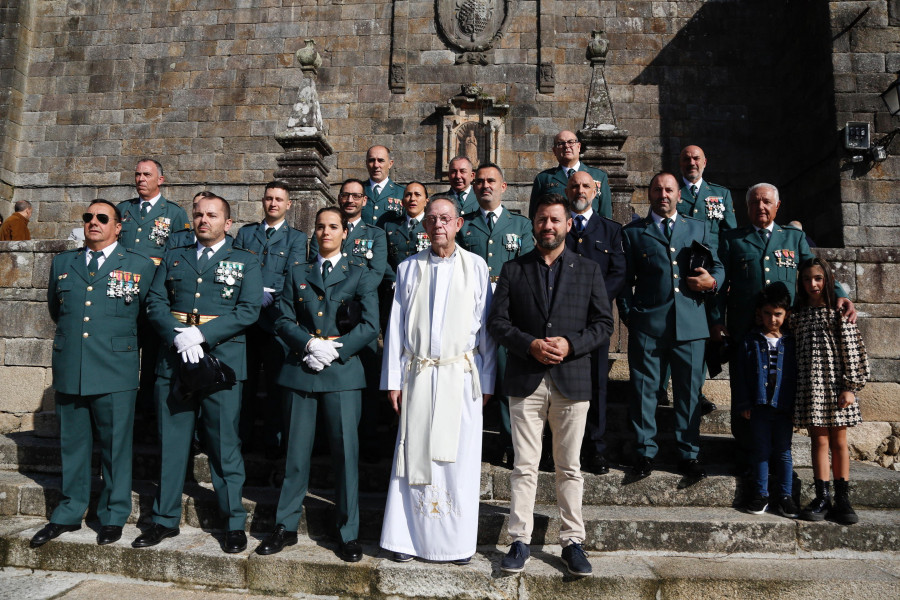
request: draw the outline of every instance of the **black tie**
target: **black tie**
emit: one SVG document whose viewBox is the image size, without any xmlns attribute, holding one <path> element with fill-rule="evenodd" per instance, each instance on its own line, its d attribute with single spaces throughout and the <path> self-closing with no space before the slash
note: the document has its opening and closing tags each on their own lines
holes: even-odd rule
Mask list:
<svg viewBox="0 0 900 600">
<path fill-rule="evenodd" d="M 203 250 L 199 259 L 198 260 L 198 269 L 202 272 L 205 268 L 210 259 L 212 252 L 211 248 L 208 247 Z"/>
<path fill-rule="evenodd" d="M 671 226 L 673 222 L 672 218 L 667 218 L 663 220 L 664 228 L 665 235 L 667 240 L 671 240 L 672 233 Z"/>
<path fill-rule="evenodd" d="M 575 172 L 575 170 L 571 168 L 567 168 L 569 169 L 566 169 L 566 174 L 568 178 L 571 178 L 572 176 Z"/>
<path fill-rule="evenodd" d="M 99 269 L 99 258 L 104 255 L 102 251 L 90 251 L 91 258 L 88 264 L 88 273 L 92 278 Z"/>
<path fill-rule="evenodd" d="M 324 283 L 333 268 L 332 263 L 328 260 L 324 260 L 322 267 L 322 277 Z"/>
<path fill-rule="evenodd" d="M 487 214 L 487 223 L 489 231 L 492 232 L 494 227 L 494 222 L 496 218 L 496 213 L 491 212 Z"/>
<path fill-rule="evenodd" d="M 269 239 L 273 236 L 276 230 L 274 227 L 269 227 L 266 231 L 266 238 Z"/>
<path fill-rule="evenodd" d="M 140 209 L 141 216 L 142 218 L 147 216 L 147 215 L 150 211 L 151 207 L 151 203 L 148 201 L 144 201 L 141 205 L 141 211 Z"/>
</svg>

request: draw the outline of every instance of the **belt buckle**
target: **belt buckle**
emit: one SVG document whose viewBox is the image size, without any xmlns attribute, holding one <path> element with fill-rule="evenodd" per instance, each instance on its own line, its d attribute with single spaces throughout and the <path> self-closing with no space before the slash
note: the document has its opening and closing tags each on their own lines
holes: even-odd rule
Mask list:
<svg viewBox="0 0 900 600">
<path fill-rule="evenodd" d="M 185 322 L 187 325 L 196 326 L 200 326 L 200 314 L 186 313 L 186 318 Z"/>
</svg>

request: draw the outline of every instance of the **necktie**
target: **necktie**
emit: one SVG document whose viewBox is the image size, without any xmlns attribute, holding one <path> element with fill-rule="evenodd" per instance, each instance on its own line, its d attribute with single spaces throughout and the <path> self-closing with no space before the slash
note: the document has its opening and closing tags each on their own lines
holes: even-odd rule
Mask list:
<svg viewBox="0 0 900 600">
<path fill-rule="evenodd" d="M 351 223 L 349 224 L 348 225 L 348 239 L 352 232 L 355 226 L 355 223 Z"/>
<path fill-rule="evenodd" d="M 210 259 L 212 253 L 212 249 L 207 247 L 203 250 L 199 259 L 198 260 L 198 269 L 202 272 L 206 266 Z"/>
<path fill-rule="evenodd" d="M 667 218 L 663 220 L 664 228 L 664 232 L 667 240 L 671 240 L 672 232 L 671 226 L 673 222 L 672 218 Z"/>
<path fill-rule="evenodd" d="M 492 212 L 487 214 L 487 223 L 489 231 L 492 232 L 494 227 L 494 222 L 496 218 L 496 214 Z"/>
<path fill-rule="evenodd" d="M 91 258 L 88 264 L 88 271 L 90 276 L 93 277 L 95 273 L 99 270 L 99 258 L 104 255 L 102 251 L 90 251 Z"/>
<path fill-rule="evenodd" d="M 765 246 L 769 238 L 769 233 L 768 229 L 759 229 L 758 232 Z"/>
<path fill-rule="evenodd" d="M 576 171 L 572 168 L 568 168 L 567 170 L 566 168 L 566 174 L 570 179 L 575 172 Z"/>
<path fill-rule="evenodd" d="M 577 215 L 575 219 L 576 219 L 576 227 L 578 234 L 583 233 L 585 227 L 585 223 L 586 219 L 583 215 Z"/>
<path fill-rule="evenodd" d="M 266 231 L 266 238 L 269 239 L 273 236 L 276 230 L 274 227 L 269 227 Z"/>
<path fill-rule="evenodd" d="M 144 201 L 141 205 L 140 214 L 141 212 L 141 217 L 146 217 L 146 216 L 149 212 L 151 208 L 151 203 L 147 201 Z"/>
<path fill-rule="evenodd" d="M 326 280 L 333 268 L 332 263 L 328 260 L 324 260 L 322 267 L 322 274 L 323 282 Z"/>
<path fill-rule="evenodd" d="M 413 219 L 409 219 L 408 222 L 408 232 L 411 234 L 416 227 L 417 223 L 417 221 Z"/>
<path fill-rule="evenodd" d="M 695 200 L 697 198 L 699 189 L 697 185 L 693 184 L 692 184 L 690 188 L 690 192 Z"/>
</svg>

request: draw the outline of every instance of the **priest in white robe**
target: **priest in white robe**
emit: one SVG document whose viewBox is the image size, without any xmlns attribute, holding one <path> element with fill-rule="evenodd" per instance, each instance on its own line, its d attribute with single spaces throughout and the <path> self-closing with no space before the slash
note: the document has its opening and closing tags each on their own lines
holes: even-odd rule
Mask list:
<svg viewBox="0 0 900 600">
<path fill-rule="evenodd" d="M 395 292 L 385 341 L 381 388 L 387 391 L 400 420 L 380 547 L 393 552 L 394 560 L 404 562 L 414 558 L 467 564 L 476 550 L 481 471 L 482 408 L 493 393 L 496 347 L 485 328 L 491 296 L 488 269 L 483 259 L 455 245 L 455 237 L 463 222 L 453 201 L 434 198 L 425 210 L 424 225 L 432 245 L 398 265 Z"/>
</svg>

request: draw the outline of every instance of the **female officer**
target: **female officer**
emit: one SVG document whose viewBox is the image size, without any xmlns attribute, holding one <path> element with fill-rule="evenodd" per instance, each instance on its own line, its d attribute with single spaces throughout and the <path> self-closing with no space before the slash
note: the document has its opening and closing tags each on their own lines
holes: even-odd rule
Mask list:
<svg viewBox="0 0 900 600">
<path fill-rule="evenodd" d="M 314 236 L 318 244 L 318 255 L 307 264 L 295 263 L 287 274 L 280 300 L 281 315 L 274 324 L 277 334 L 289 345 L 289 353 L 277 383 L 286 389 L 286 399 L 291 407 L 285 476 L 276 514 L 276 528 L 255 551 L 263 555 L 273 554 L 297 542 L 297 530 L 308 483 L 317 409 L 323 409 L 335 469 L 337 526 L 340 532 L 340 557 L 347 562 L 360 561 L 363 552 L 357 540 L 359 525 L 358 496 L 358 429 L 361 409 L 361 389 L 365 387 L 364 369 L 356 354 L 378 336 L 377 286 L 380 278 L 366 267 L 350 262 L 340 251 L 347 234 L 347 220 L 337 207 L 327 207 L 317 211 Z"/>
</svg>

